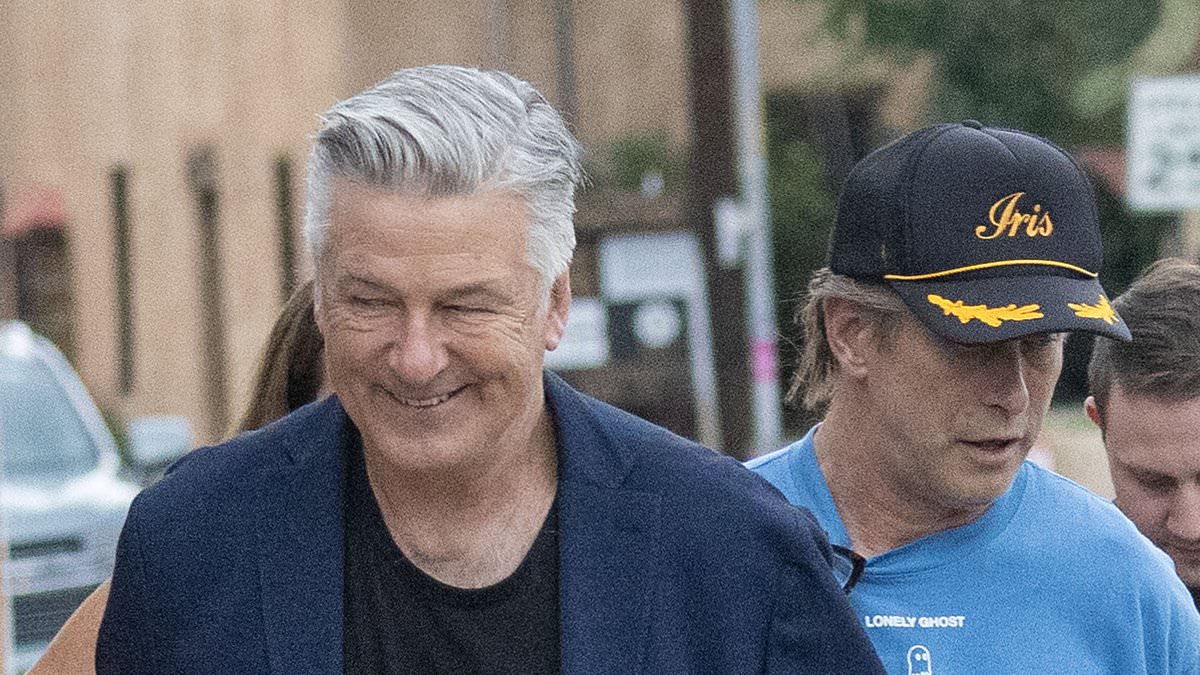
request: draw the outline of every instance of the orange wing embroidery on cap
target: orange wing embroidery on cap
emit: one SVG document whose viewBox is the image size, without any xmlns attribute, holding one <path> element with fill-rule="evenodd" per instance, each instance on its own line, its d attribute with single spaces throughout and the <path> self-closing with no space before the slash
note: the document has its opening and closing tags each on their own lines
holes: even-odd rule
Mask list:
<svg viewBox="0 0 1200 675">
<path fill-rule="evenodd" d="M 932 304 L 941 308 L 945 315 L 954 315 L 963 325 L 974 319 L 992 327 L 999 327 L 1006 321 L 1023 321 L 1043 318 L 1043 314 L 1039 312 L 1040 306 L 1036 304 L 1031 304 L 1018 307 L 1014 304 L 998 307 L 990 308 L 985 305 L 967 305 L 961 300 L 952 301 L 935 294 L 929 294 L 926 299 Z"/>
<path fill-rule="evenodd" d="M 1119 318 L 1109 302 L 1106 296 L 1100 294 L 1097 305 L 1091 305 L 1084 303 L 1068 303 L 1068 307 L 1072 309 L 1078 317 L 1100 319 L 1111 325 L 1120 319 Z"/>
</svg>

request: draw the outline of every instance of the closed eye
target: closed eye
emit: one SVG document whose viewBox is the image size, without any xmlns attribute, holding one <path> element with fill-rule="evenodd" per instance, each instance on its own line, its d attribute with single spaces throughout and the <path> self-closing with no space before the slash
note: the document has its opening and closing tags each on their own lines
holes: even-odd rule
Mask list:
<svg viewBox="0 0 1200 675">
<path fill-rule="evenodd" d="M 456 313 L 467 314 L 489 314 L 494 312 L 491 308 L 477 305 L 452 304 L 444 307 L 449 311 Z"/>
<path fill-rule="evenodd" d="M 384 307 L 388 304 L 387 301 L 381 298 L 356 296 L 351 296 L 350 301 L 353 305 L 364 308 L 371 308 L 371 309 Z"/>
<path fill-rule="evenodd" d="M 1176 481 L 1172 478 L 1164 476 L 1138 476 L 1137 481 L 1146 489 L 1156 493 L 1165 494 L 1172 492 L 1176 486 Z"/>
</svg>

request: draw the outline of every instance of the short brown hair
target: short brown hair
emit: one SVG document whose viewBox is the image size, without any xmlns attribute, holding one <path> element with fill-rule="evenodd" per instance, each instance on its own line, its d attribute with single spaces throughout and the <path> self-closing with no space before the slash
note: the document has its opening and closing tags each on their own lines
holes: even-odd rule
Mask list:
<svg viewBox="0 0 1200 675">
<path fill-rule="evenodd" d="M 897 294 L 885 285 L 860 281 L 833 272 L 826 266 L 814 272 L 809 284 L 805 303 L 796 315 L 795 322 L 803 331 L 803 342 L 800 363 L 793 377 L 787 399 L 790 403 L 802 399 L 803 407 L 819 413 L 824 411 L 835 392 L 838 369 L 837 360 L 829 346 L 825 326 L 824 301 L 831 298 L 840 298 L 859 304 L 870 312 L 883 336 L 891 336 L 900 317 L 909 311 Z"/>
<path fill-rule="evenodd" d="M 1089 392 L 1094 398 L 1102 419 L 1113 386 L 1119 384 L 1122 390 L 1132 395 L 1167 402 L 1185 401 L 1200 395 L 1200 266 L 1177 258 L 1161 259 L 1150 266 L 1112 303 L 1132 334 L 1133 342 L 1127 343 L 1104 339 L 1096 339 L 1088 371 Z"/>
</svg>

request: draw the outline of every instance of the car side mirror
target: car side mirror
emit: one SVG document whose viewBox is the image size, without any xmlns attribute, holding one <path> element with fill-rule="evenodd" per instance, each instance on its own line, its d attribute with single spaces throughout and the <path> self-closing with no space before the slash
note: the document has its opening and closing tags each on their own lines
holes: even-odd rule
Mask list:
<svg viewBox="0 0 1200 675">
<path fill-rule="evenodd" d="M 191 423 L 183 416 L 147 416 L 132 419 L 127 426 L 128 454 L 134 465 L 133 469 L 146 476 L 152 476 L 160 474 L 171 464 L 193 448 L 194 439 Z"/>
</svg>

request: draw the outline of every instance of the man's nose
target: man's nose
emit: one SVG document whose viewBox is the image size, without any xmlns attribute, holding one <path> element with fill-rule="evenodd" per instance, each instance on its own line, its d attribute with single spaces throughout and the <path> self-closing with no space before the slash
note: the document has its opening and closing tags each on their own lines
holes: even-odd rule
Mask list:
<svg viewBox="0 0 1200 675">
<path fill-rule="evenodd" d="M 1190 481 L 1176 490 L 1167 518 L 1166 526 L 1172 537 L 1178 540 L 1193 542 L 1200 542 L 1200 485 L 1195 481 Z"/>
<path fill-rule="evenodd" d="M 445 367 L 447 362 L 446 352 L 440 333 L 427 316 L 411 315 L 404 319 L 389 351 L 389 366 L 401 381 L 409 383 L 423 383 L 428 382 L 438 375 Z"/>
<path fill-rule="evenodd" d="M 1015 340 L 996 345 L 987 355 L 987 366 L 981 370 L 983 376 L 979 384 L 988 403 L 1002 409 L 1009 414 L 1016 414 L 1024 411 L 1029 405 L 1028 371 L 1029 365 L 1019 345 Z"/>
</svg>

